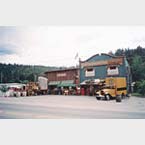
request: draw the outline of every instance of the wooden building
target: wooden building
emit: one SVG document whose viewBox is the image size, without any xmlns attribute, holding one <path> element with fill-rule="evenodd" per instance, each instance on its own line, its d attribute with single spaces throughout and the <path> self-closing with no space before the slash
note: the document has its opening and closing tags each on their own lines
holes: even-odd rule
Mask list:
<svg viewBox="0 0 145 145">
<path fill-rule="evenodd" d="M 70 68 L 68 69 L 64 69 L 49 71 L 45 72 L 45 75 L 48 79 L 48 87 L 50 91 L 54 90 L 58 91 L 56 90 L 63 89 L 69 89 L 71 88 L 76 89 L 76 88 L 79 84 L 79 69 L 77 68 Z"/>
</svg>

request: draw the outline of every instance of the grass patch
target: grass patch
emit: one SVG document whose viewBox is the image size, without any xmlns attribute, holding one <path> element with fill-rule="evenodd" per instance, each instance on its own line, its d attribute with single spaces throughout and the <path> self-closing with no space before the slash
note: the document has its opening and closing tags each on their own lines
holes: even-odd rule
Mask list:
<svg viewBox="0 0 145 145">
<path fill-rule="evenodd" d="M 133 93 L 130 95 L 137 97 L 145 98 L 145 96 L 141 95 L 143 94 L 137 93 Z"/>
</svg>

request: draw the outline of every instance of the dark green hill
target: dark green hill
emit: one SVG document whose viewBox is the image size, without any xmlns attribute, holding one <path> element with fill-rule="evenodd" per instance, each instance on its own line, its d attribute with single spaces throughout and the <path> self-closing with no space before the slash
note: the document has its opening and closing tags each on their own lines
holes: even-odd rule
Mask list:
<svg viewBox="0 0 145 145">
<path fill-rule="evenodd" d="M 0 82 L 3 83 L 17 82 L 21 82 L 23 83 L 29 81 L 37 81 L 37 77 L 45 72 L 46 71 L 59 69 L 57 67 L 53 67 L 39 66 L 35 65 L 35 66 L 30 65 L 26 65 L 10 64 L 6 64 L 0 63 Z"/>
<path fill-rule="evenodd" d="M 134 91 L 143 95 L 144 97 L 145 95 L 145 48 L 144 48 L 140 46 L 139 46 L 135 49 L 129 49 L 131 48 L 123 49 L 118 49 L 115 54 L 116 55 L 125 55 L 130 65 L 131 69 L 132 77 L 132 81 L 135 82 Z"/>
<path fill-rule="evenodd" d="M 132 77 L 133 81 L 138 81 L 145 80 L 145 48 L 143 48 L 140 46 L 136 47 L 138 48 L 132 49 L 128 48 L 126 49 L 118 49 L 115 53 L 115 55 L 125 55 L 131 67 Z"/>
</svg>

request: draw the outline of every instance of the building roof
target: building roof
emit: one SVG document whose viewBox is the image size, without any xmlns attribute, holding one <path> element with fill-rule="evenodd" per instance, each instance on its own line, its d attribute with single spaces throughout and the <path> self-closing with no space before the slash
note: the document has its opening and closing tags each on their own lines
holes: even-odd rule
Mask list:
<svg viewBox="0 0 145 145">
<path fill-rule="evenodd" d="M 84 61 L 79 61 L 82 62 L 86 62 L 97 56 L 101 56 L 104 55 L 114 58 L 124 58 L 124 56 L 115 56 L 110 54 L 102 53 L 100 54 L 96 54 L 90 57 Z"/>
<path fill-rule="evenodd" d="M 52 72 L 60 72 L 64 71 L 77 70 L 80 68 L 76 67 L 74 68 L 64 68 L 66 69 L 62 68 L 64 69 L 53 70 L 44 72 L 44 74 L 46 74 Z"/>
</svg>

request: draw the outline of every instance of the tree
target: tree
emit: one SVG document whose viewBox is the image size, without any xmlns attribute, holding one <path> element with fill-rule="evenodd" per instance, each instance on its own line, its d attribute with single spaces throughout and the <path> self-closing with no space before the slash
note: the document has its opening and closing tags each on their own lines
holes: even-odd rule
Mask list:
<svg viewBox="0 0 145 145">
<path fill-rule="evenodd" d="M 131 69 L 133 78 L 133 81 L 139 81 L 143 79 L 145 79 L 144 76 L 145 78 L 144 72 L 145 74 L 145 67 L 143 66 L 143 62 L 141 56 L 136 55 L 133 60 L 131 65 Z"/>
<path fill-rule="evenodd" d="M 122 49 L 117 49 L 115 53 L 116 56 L 123 56 L 124 54 L 124 50 Z"/>
<path fill-rule="evenodd" d="M 7 92 L 8 88 L 6 85 L 2 85 L 0 88 L 0 89 L 3 93 Z"/>
<path fill-rule="evenodd" d="M 27 76 L 27 80 L 32 81 L 34 81 L 35 77 L 34 79 L 34 74 L 32 73 Z"/>
<path fill-rule="evenodd" d="M 116 50 L 115 55 L 117 56 L 125 54 L 126 57 L 130 65 L 131 69 L 132 77 L 132 81 L 137 83 L 136 84 L 134 90 L 137 92 L 142 94 L 143 95 L 144 95 L 145 83 L 145 48 L 143 48 L 140 46 L 139 46 L 135 49 L 133 49 L 127 48 L 123 50 L 124 49 L 120 49 Z"/>
<path fill-rule="evenodd" d="M 0 91 L 1 91 L 3 96 L 5 96 L 5 94 L 8 90 L 8 87 L 6 85 L 2 85 L 1 87 L 0 85 Z"/>
<path fill-rule="evenodd" d="M 145 95 L 145 80 L 141 80 L 143 81 L 139 81 L 136 83 L 137 91 L 137 92 L 143 95 Z"/>
</svg>

